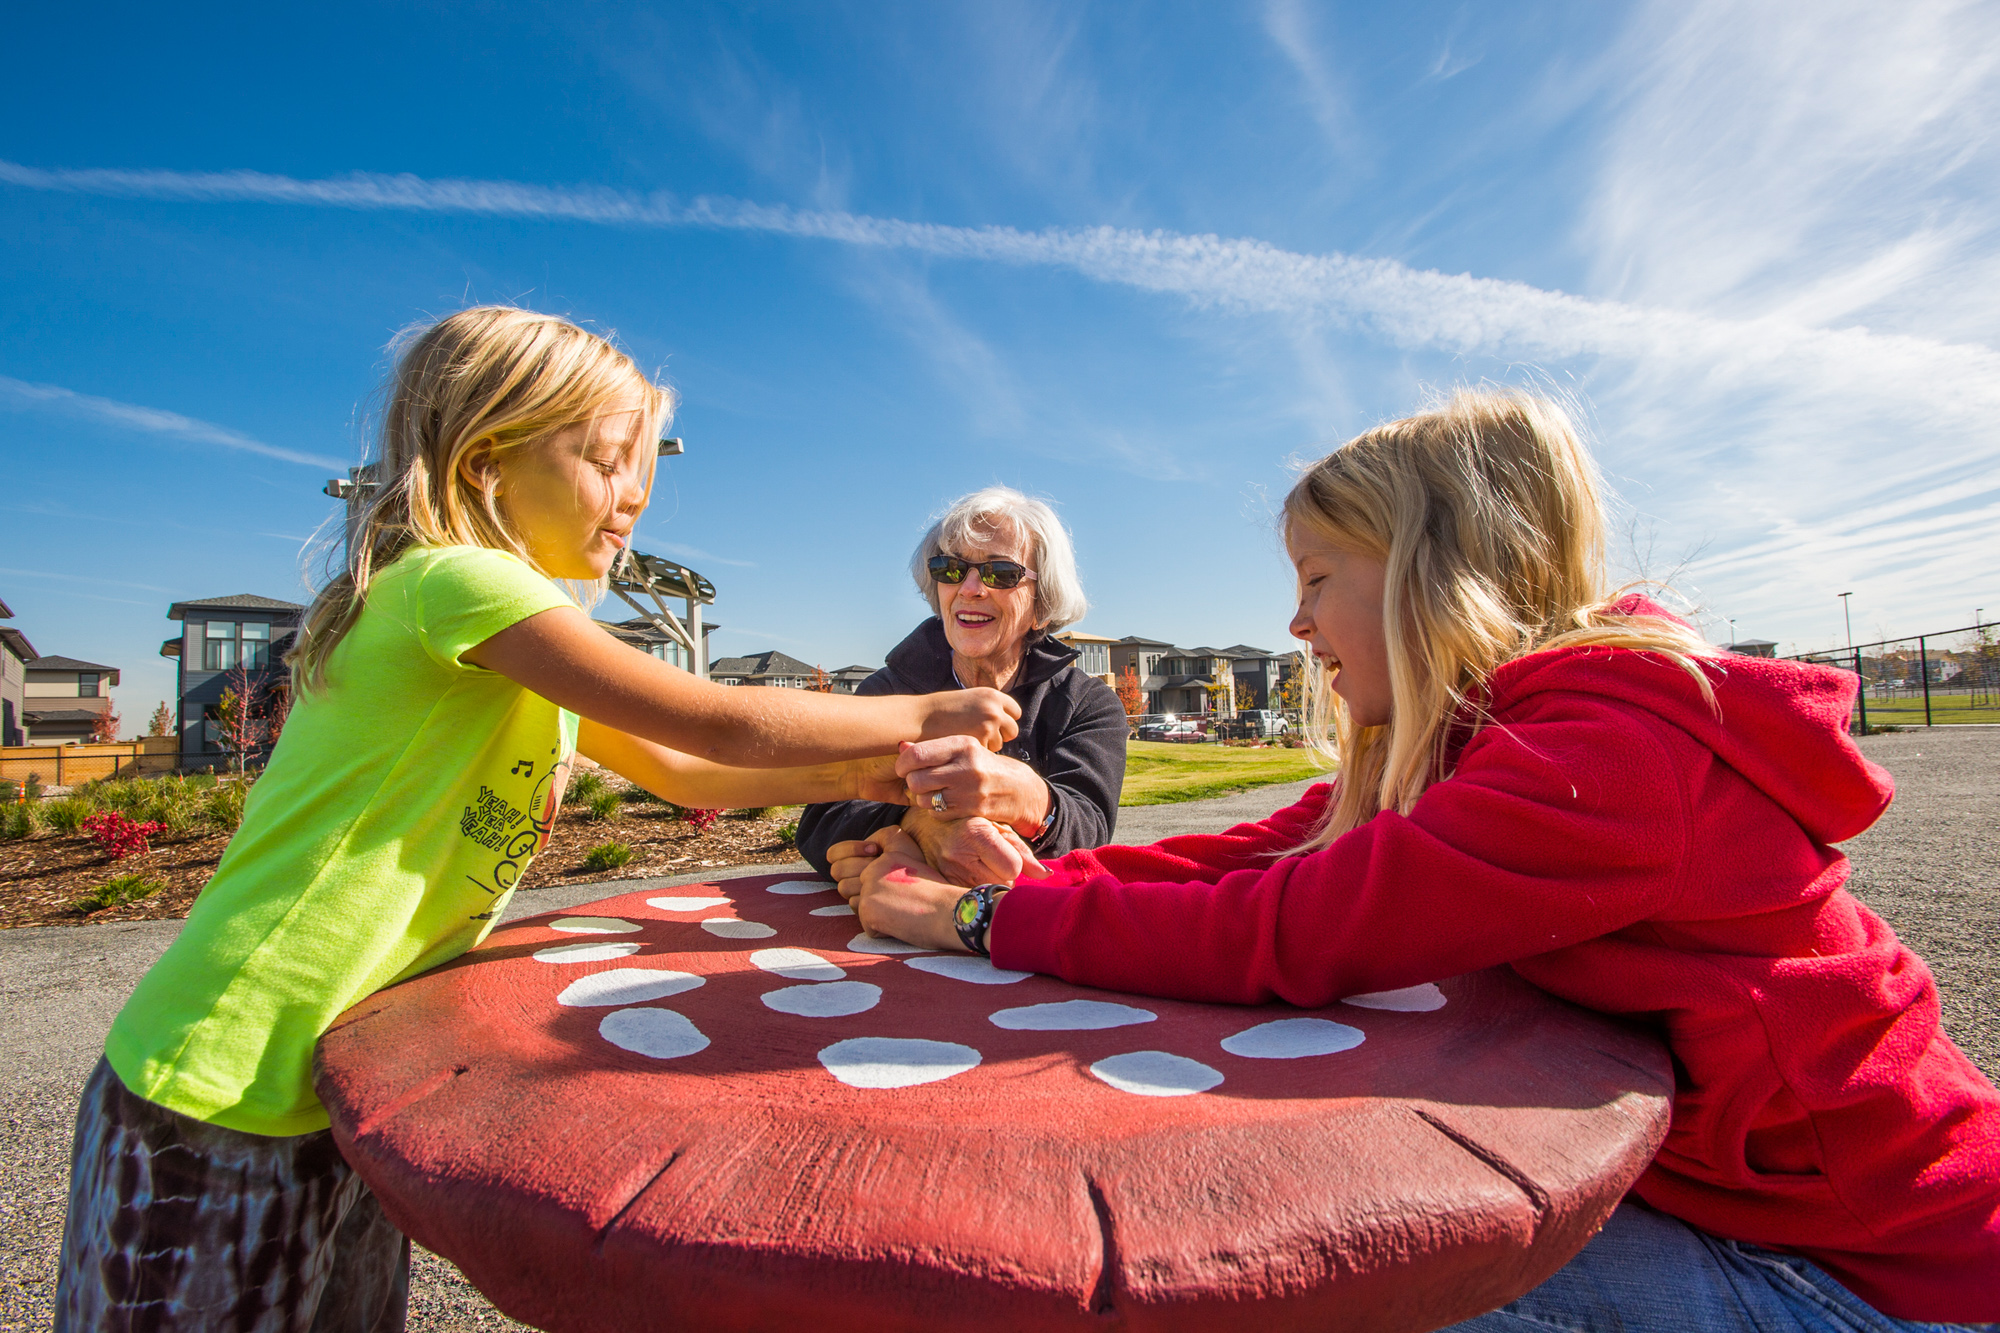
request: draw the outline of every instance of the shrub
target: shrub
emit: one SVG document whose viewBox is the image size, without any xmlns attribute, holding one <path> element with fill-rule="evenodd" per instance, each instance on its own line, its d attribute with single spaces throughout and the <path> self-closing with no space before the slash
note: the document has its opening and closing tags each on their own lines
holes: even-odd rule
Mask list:
<svg viewBox="0 0 2000 1333">
<path fill-rule="evenodd" d="M 629 803 L 658 803 L 665 804 L 664 799 L 644 788 L 636 785 L 632 785 L 625 788 L 621 793 L 623 800 Z"/>
<path fill-rule="evenodd" d="M 625 866 L 635 854 L 630 846 L 621 842 L 613 841 L 591 847 L 584 857 L 583 866 L 588 871 L 601 872 Z"/>
<path fill-rule="evenodd" d="M 240 826 L 248 793 L 248 782 L 215 785 L 208 793 L 202 810 L 208 821 L 223 831 L 233 831 Z"/>
<path fill-rule="evenodd" d="M 23 791 L 28 801 L 37 801 L 42 797 L 44 786 L 39 773 L 30 773 L 23 784 Z"/>
<path fill-rule="evenodd" d="M 718 809 L 701 809 L 691 808 L 683 810 L 683 817 L 695 830 L 698 834 L 707 832 L 716 822 L 722 812 Z"/>
<path fill-rule="evenodd" d="M 800 821 L 792 820 L 780 826 L 776 831 L 776 837 L 779 843 L 786 847 L 796 847 Z"/>
<path fill-rule="evenodd" d="M 762 807 L 749 807 L 741 808 L 736 811 L 736 817 L 746 820 L 754 820 L 766 818 L 776 813 L 781 808 L 774 806 L 764 806 Z"/>
<path fill-rule="evenodd" d="M 624 799 L 622 793 L 607 788 L 588 797 L 584 802 L 584 807 L 588 812 L 588 818 L 599 821 L 613 821 L 623 817 L 624 809 Z"/>
<path fill-rule="evenodd" d="M 96 812 L 96 804 L 87 793 L 77 792 L 65 797 L 44 803 L 43 813 L 49 826 L 59 833 L 75 834 L 82 829 L 86 820 Z"/>
<path fill-rule="evenodd" d="M 10 779 L 0 779 L 0 803 L 9 804 L 18 802 L 21 798 L 21 790 L 19 784 Z"/>
<path fill-rule="evenodd" d="M 0 813 L 0 837 L 10 840 L 27 839 L 40 831 L 42 824 L 42 810 L 39 802 L 8 805 Z"/>
<path fill-rule="evenodd" d="M 88 784 L 86 789 L 101 809 L 133 813 L 150 798 L 150 783 L 127 779 L 111 778 Z"/>
<path fill-rule="evenodd" d="M 137 854 L 143 855 L 150 851 L 149 837 L 165 830 L 165 825 L 155 822 L 135 822 L 120 811 L 105 809 L 84 820 L 84 829 L 115 860 Z"/>
<path fill-rule="evenodd" d="M 585 804 L 607 789 L 607 785 L 601 775 L 593 770 L 574 771 L 569 778 L 565 793 L 565 801 L 577 804 Z"/>
<path fill-rule="evenodd" d="M 86 912 L 92 912 L 150 897 L 167 887 L 163 882 L 138 874 L 125 874 L 113 878 L 76 902 L 75 907 Z"/>
</svg>

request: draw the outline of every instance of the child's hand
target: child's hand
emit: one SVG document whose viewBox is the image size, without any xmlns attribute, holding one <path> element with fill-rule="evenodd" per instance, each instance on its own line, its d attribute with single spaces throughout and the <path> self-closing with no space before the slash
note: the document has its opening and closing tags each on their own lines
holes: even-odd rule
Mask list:
<svg viewBox="0 0 2000 1333">
<path fill-rule="evenodd" d="M 846 799 L 900 805 L 909 804 L 909 791 L 897 771 L 897 756 L 885 755 L 848 761 L 844 765 L 843 784 L 847 789 Z"/>
<path fill-rule="evenodd" d="M 868 840 L 847 840 L 832 844 L 827 851 L 830 873 L 842 898 L 851 900 L 860 892 L 862 874 L 882 853 L 882 830 Z"/>
<path fill-rule="evenodd" d="M 888 935 L 919 947 L 944 951 L 967 952 L 952 920 L 952 910 L 965 889 L 940 877 L 924 859 L 920 846 L 898 827 L 881 829 L 869 842 L 881 847 L 881 855 L 868 862 L 861 874 L 858 894 L 854 900 L 862 926 L 872 934 Z"/>
<path fill-rule="evenodd" d="M 953 735 L 971 736 L 989 750 L 995 750 L 1018 734 L 1019 704 L 1006 694 L 985 686 L 960 690 L 944 691 L 920 697 L 925 719 L 918 739 L 924 740 Z"/>
</svg>

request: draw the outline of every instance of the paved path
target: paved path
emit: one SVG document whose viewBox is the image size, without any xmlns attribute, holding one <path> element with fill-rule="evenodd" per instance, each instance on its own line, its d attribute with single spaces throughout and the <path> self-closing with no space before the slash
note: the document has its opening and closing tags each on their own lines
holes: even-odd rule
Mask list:
<svg viewBox="0 0 2000 1333">
<path fill-rule="evenodd" d="M 0 1333 L 47 1329 L 61 1227 L 76 1095 L 98 1055 L 109 1021 L 138 979 L 179 931 L 178 921 L 0 931 L 0 1124 Z M 1862 748 L 1897 777 L 1900 798 L 1879 824 L 1847 847 L 1857 866 L 1853 887 L 1931 962 L 1942 986 L 1946 1029 L 1989 1076 L 2000 1075 L 2000 964 L 1993 947 L 2000 930 L 2000 728 L 1905 733 L 1866 738 Z M 1117 831 L 1120 843 L 1142 843 L 1185 832 L 1218 830 L 1292 803 L 1310 783 L 1265 787 L 1216 800 L 1122 810 Z M 446 1263 L 421 1252 L 413 1272 L 411 1330 L 518 1329 L 498 1313 Z M 516 895 L 508 918 L 576 905 L 619 892 L 791 868 L 777 864 L 659 879 L 564 885 Z"/>
</svg>

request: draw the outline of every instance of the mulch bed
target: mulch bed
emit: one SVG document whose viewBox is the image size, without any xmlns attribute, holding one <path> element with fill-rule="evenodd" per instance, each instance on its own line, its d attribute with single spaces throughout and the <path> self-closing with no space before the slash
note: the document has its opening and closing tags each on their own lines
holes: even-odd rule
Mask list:
<svg viewBox="0 0 2000 1333">
<path fill-rule="evenodd" d="M 28 840 L 0 842 L 0 929 L 183 918 L 214 871 L 230 837 L 217 831 L 154 839 L 151 852 L 114 861 L 89 837 L 44 833 Z M 594 821 L 585 809 L 564 807 L 548 846 L 531 866 L 520 887 L 529 889 L 576 881 L 674 875 L 710 868 L 785 862 L 797 855 L 777 834 L 799 815 L 795 807 L 752 819 L 730 811 L 702 834 L 658 802 L 627 802 L 619 819 Z M 166 889 L 139 901 L 90 912 L 76 901 L 116 876 L 135 872 L 166 883 Z M 615 840 L 633 848 L 632 861 L 613 871 L 585 871 L 582 860 L 591 848 Z"/>
</svg>

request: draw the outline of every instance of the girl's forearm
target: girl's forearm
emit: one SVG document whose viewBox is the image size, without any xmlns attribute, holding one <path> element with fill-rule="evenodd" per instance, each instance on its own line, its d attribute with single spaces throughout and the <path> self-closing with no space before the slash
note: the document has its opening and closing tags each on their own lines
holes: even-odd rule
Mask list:
<svg viewBox="0 0 2000 1333">
<path fill-rule="evenodd" d="M 579 752 L 667 801 L 695 808 L 739 808 L 772 805 L 790 805 L 858 799 L 893 801 L 899 798 L 891 758 L 884 756 L 872 762 L 848 761 L 780 768 L 746 769 L 702 760 L 585 719 L 579 731 Z"/>
<path fill-rule="evenodd" d="M 992 732 L 999 696 L 989 691 L 960 691 L 941 706 L 941 696 L 845 696 L 785 689 L 719 687 L 617 642 L 572 607 L 546 610 L 498 633 L 464 655 L 476 665 L 497 672 L 586 719 L 693 757 L 732 767 L 775 768 L 832 762 L 892 752 L 899 742 L 937 734 Z M 981 735 L 982 742 L 997 745 L 1001 735 Z"/>
</svg>

